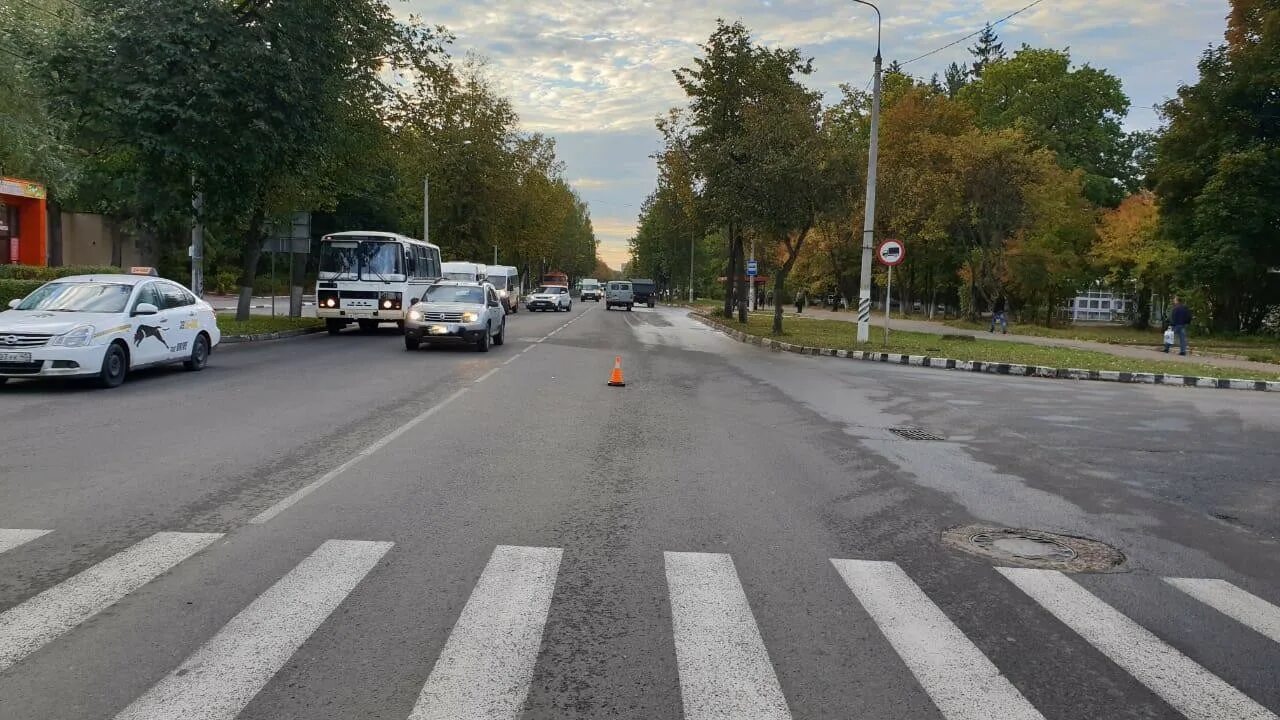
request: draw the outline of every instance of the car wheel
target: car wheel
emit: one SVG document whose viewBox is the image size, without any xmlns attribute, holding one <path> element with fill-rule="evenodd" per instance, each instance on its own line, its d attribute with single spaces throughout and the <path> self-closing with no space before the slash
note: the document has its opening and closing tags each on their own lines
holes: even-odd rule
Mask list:
<svg viewBox="0 0 1280 720">
<path fill-rule="evenodd" d="M 404 337 L 404 343 L 406 350 L 411 351 L 419 349 L 421 342 L 419 339 L 406 335 Z"/>
<path fill-rule="evenodd" d="M 128 372 L 128 359 L 125 350 L 118 344 L 112 344 L 107 348 L 98 378 L 98 384 L 105 388 L 115 388 L 123 383 Z"/>
<path fill-rule="evenodd" d="M 368 320 L 359 320 L 358 325 L 361 332 L 368 333 L 376 331 L 378 327 L 378 323 L 376 321 Z"/>
<path fill-rule="evenodd" d="M 10 378 L 6 377 L 0 377 L 0 387 L 8 382 Z"/>
<path fill-rule="evenodd" d="M 491 328 L 487 327 L 481 334 L 481 336 L 477 342 L 477 350 L 480 352 L 488 352 L 490 348 L 490 344 L 491 340 L 490 333 Z"/>
<path fill-rule="evenodd" d="M 626 311 L 630 312 L 633 308 L 633 306 L 632 304 L 628 304 L 627 306 L 626 304 Z"/>
<path fill-rule="evenodd" d="M 202 332 L 198 334 L 193 344 L 191 352 L 190 359 L 183 363 L 185 369 L 189 371 L 198 371 L 202 370 L 206 367 L 208 360 L 210 351 L 209 340 L 208 336 Z"/>
<path fill-rule="evenodd" d="M 326 319 L 326 330 L 331 335 L 338 335 L 345 326 L 345 323 L 339 320 L 331 319 Z"/>
<path fill-rule="evenodd" d="M 505 341 L 505 317 L 497 335 L 493 339 L 493 344 L 499 346 L 504 345 Z"/>
</svg>

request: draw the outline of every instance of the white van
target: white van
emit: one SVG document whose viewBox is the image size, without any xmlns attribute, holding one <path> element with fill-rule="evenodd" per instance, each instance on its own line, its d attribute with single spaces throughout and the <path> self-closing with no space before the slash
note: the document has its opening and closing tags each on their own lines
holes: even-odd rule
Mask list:
<svg viewBox="0 0 1280 720">
<path fill-rule="evenodd" d="M 518 270 L 514 267 L 509 266 L 487 265 L 487 281 L 494 286 L 505 309 L 508 314 L 517 313 L 522 295 L 522 288 Z"/>
<path fill-rule="evenodd" d="M 443 262 L 441 269 L 441 279 L 465 282 L 484 282 L 486 274 L 486 265 L 464 261 Z"/>
<path fill-rule="evenodd" d="M 616 307 L 624 307 L 627 311 L 631 311 L 634 304 L 634 298 L 632 284 L 628 281 L 611 281 L 607 283 L 605 293 L 606 309 L 610 310 Z"/>
</svg>

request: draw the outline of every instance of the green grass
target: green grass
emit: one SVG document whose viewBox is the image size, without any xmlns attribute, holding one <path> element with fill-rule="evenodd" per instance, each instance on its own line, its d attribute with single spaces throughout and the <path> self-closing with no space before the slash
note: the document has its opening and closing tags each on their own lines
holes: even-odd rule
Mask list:
<svg viewBox="0 0 1280 720">
<path fill-rule="evenodd" d="M 263 316 L 255 315 L 243 322 L 237 322 L 232 314 L 218 314 L 217 319 L 219 328 L 224 335 L 251 335 L 310 328 L 324 327 L 324 321 L 316 318 L 296 318 Z"/>
<path fill-rule="evenodd" d="M 776 339 L 794 344 L 814 347 L 887 352 L 967 360 L 1095 370 L 1108 370 L 1268 380 L 1280 380 L 1280 373 L 1267 373 L 1188 362 L 1168 361 L 1152 361 L 1115 356 L 1099 352 L 977 339 L 965 340 L 944 337 L 940 335 L 892 330 L 889 343 L 885 345 L 883 327 L 872 326 L 871 342 L 859 346 L 855 341 L 856 326 L 850 322 L 789 317 L 784 320 L 784 334 Z M 727 326 L 763 337 L 771 337 L 772 317 L 761 314 L 751 316 L 747 328 L 732 320 Z"/>
<path fill-rule="evenodd" d="M 1013 332 L 1024 335 L 1081 340 L 1114 344 L 1154 347 L 1162 345 L 1162 331 L 1155 329 L 1141 330 L 1126 326 L 1088 325 L 1070 325 L 1055 327 L 1019 324 L 1010 328 Z M 1193 331 L 1190 338 L 1193 351 L 1239 356 L 1258 362 L 1280 363 L 1280 339 L 1268 336 L 1196 337 Z M 990 322 L 974 323 L 962 320 L 950 320 L 945 323 L 953 327 L 976 331 L 987 331 Z"/>
</svg>

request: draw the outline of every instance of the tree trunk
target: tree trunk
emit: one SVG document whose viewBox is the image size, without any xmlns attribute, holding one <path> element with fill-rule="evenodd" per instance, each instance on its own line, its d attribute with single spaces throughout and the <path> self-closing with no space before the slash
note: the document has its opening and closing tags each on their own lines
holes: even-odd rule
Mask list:
<svg viewBox="0 0 1280 720">
<path fill-rule="evenodd" d="M 51 192 L 47 205 L 47 229 L 48 241 L 47 264 L 52 267 L 61 267 L 63 263 L 63 236 L 62 211 L 60 202 L 54 198 Z"/>
<path fill-rule="evenodd" d="M 733 316 L 734 299 L 736 290 L 737 256 L 738 249 L 733 230 L 733 223 L 731 222 L 727 225 L 728 255 L 728 262 L 726 270 L 725 295 L 722 315 L 727 319 Z"/>
<path fill-rule="evenodd" d="M 771 333 L 776 336 L 782 335 L 782 309 L 783 305 L 782 298 L 786 280 L 798 257 L 810 228 L 806 228 L 798 235 L 794 248 L 787 239 L 782 244 L 787 252 L 787 256 L 782 266 L 775 271 L 775 297 L 779 300 L 775 304 Z"/>
<path fill-rule="evenodd" d="M 262 202 L 259 202 L 252 212 L 248 228 L 245 235 L 245 245 L 243 251 L 243 263 L 236 317 L 237 321 L 245 321 L 249 319 L 256 275 L 262 249 L 262 232 L 265 219 L 265 211 Z"/>
<path fill-rule="evenodd" d="M 1132 324 L 1136 329 L 1145 330 L 1149 328 L 1152 313 L 1151 302 L 1152 290 L 1150 286 L 1143 284 L 1139 284 L 1136 299 L 1136 310 L 1133 319 Z"/>
</svg>

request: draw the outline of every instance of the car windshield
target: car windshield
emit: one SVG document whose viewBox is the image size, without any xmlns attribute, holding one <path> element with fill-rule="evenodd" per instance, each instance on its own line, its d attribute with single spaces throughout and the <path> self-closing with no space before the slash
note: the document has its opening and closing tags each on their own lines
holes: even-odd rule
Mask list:
<svg viewBox="0 0 1280 720">
<path fill-rule="evenodd" d="M 487 282 L 489 282 L 498 290 L 509 290 L 506 276 L 491 276 L 487 278 Z"/>
<path fill-rule="evenodd" d="M 369 280 L 373 281 L 404 280 L 401 244 L 396 241 L 326 241 L 321 244 L 319 275 L 320 280 Z"/>
<path fill-rule="evenodd" d="M 564 294 L 564 288 L 555 286 L 540 286 L 537 291 L 538 294 Z"/>
<path fill-rule="evenodd" d="M 448 280 L 467 282 L 475 282 L 476 278 L 474 273 L 462 272 L 445 272 L 441 275 L 443 279 Z"/>
<path fill-rule="evenodd" d="M 132 285 L 118 283 L 88 282 L 69 283 L 65 282 L 57 282 L 44 285 L 23 300 L 17 309 L 63 312 L 119 313 L 124 311 L 133 289 Z"/>
<path fill-rule="evenodd" d="M 483 288 L 471 286 L 437 285 L 429 288 L 423 301 L 433 303 L 452 303 L 481 305 L 485 303 Z"/>
<path fill-rule="evenodd" d="M 615 283 L 610 286 L 610 290 L 619 291 L 625 291 L 631 289 L 629 285 L 621 283 Z"/>
</svg>

